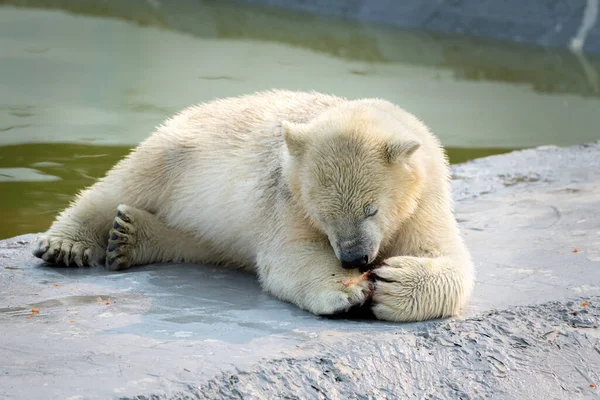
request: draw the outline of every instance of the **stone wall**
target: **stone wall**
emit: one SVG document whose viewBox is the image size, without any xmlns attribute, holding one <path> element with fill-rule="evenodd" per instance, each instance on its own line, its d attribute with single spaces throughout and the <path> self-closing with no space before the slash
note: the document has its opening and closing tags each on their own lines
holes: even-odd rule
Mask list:
<svg viewBox="0 0 600 400">
<path fill-rule="evenodd" d="M 387 0 L 240 0 L 240 2 L 285 8 L 304 11 L 315 14 L 334 16 L 357 21 L 383 24 L 396 27 L 475 36 L 556 48 L 570 48 L 577 51 L 581 50 L 591 53 L 600 53 L 600 23 L 598 23 L 599 0 L 506 0 L 502 1 L 492 0 L 405 0 L 401 1 Z"/>
</svg>

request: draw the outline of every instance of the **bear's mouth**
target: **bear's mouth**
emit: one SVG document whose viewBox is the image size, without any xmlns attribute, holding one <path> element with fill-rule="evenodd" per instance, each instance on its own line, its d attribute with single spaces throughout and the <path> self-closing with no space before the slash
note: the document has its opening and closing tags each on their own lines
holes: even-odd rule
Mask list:
<svg viewBox="0 0 600 400">
<path fill-rule="evenodd" d="M 369 263 L 359 268 L 359 271 L 362 273 L 371 271 L 384 265 L 385 265 L 385 259 L 388 258 L 382 255 L 383 254 L 378 253 L 371 263 Z"/>
<path fill-rule="evenodd" d="M 359 272 L 363 273 L 368 272 L 379 267 L 383 264 L 383 260 L 378 257 L 380 256 L 377 256 L 373 262 L 365 265 L 358 268 Z"/>
</svg>

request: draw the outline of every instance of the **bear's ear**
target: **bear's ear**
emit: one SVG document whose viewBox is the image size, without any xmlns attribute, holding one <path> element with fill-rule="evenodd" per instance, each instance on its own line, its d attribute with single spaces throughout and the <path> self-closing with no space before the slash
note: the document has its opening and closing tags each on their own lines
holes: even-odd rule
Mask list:
<svg viewBox="0 0 600 400">
<path fill-rule="evenodd" d="M 300 125 L 288 122 L 289 121 L 283 121 L 278 125 L 283 136 L 289 153 L 294 156 L 298 156 L 301 155 L 305 147 L 306 141 L 306 137 L 304 131 Z"/>
<path fill-rule="evenodd" d="M 405 139 L 403 140 L 396 140 L 391 142 L 387 144 L 386 149 L 386 154 L 388 161 L 392 163 L 396 163 L 401 162 L 407 160 L 420 148 L 421 144 L 419 141 L 411 139 Z"/>
</svg>

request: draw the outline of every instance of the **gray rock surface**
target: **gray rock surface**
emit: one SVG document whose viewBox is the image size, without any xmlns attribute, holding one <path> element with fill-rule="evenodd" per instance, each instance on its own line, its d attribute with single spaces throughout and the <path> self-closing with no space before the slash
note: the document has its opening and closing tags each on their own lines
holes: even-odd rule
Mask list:
<svg viewBox="0 0 600 400">
<path fill-rule="evenodd" d="M 316 317 L 262 293 L 253 275 L 206 266 L 184 265 L 152 265 L 112 274 L 102 269 L 50 268 L 28 254 L 33 234 L 0 241 L 0 399 L 88 398 L 328 398 L 335 399 L 428 398 L 561 399 L 598 398 L 600 381 L 600 213 L 600 142 L 566 148 L 546 147 L 476 160 L 453 168 L 457 216 L 478 268 L 477 285 L 471 304 L 459 318 L 411 324 L 395 324 L 349 316 L 332 319 Z"/>
</svg>

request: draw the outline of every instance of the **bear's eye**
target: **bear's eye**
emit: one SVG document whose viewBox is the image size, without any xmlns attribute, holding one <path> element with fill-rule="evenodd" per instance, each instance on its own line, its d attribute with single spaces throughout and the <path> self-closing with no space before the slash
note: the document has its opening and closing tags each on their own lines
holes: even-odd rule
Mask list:
<svg viewBox="0 0 600 400">
<path fill-rule="evenodd" d="M 368 204 L 364 206 L 364 213 L 366 217 L 372 217 L 376 215 L 378 211 L 378 210 L 374 204 Z"/>
</svg>

